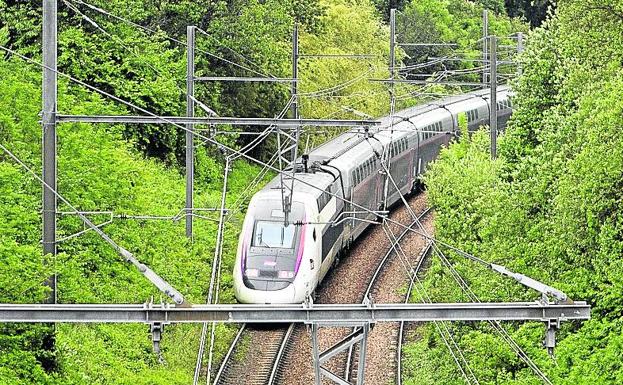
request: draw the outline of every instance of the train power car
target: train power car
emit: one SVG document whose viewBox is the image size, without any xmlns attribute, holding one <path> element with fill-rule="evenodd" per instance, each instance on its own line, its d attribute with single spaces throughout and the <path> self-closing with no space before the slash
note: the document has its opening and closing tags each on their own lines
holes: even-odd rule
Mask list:
<svg viewBox="0 0 623 385">
<path fill-rule="evenodd" d="M 337 254 L 357 238 L 375 218 L 374 212 L 389 207 L 400 199 L 400 195 L 410 193 L 417 184 L 418 177 L 425 172 L 427 166 L 458 131 L 458 118 L 463 112 L 467 117 L 469 131 L 475 130 L 489 121 L 489 90 L 482 90 L 403 110 L 381 120 L 381 126 L 372 130 L 353 130 L 338 136 L 313 150 L 305 157 L 306 167 L 297 167 L 293 187 L 291 208 L 286 222 L 282 204 L 281 180 L 278 176 L 252 197 L 241 231 L 233 275 L 235 296 L 241 303 L 301 303 L 313 292 L 335 262 Z M 509 88 L 501 87 L 497 95 L 498 127 L 503 130 L 512 111 Z M 381 158 L 385 152 L 390 162 L 381 163 Z M 392 177 L 387 179 L 387 170 Z"/>
</svg>

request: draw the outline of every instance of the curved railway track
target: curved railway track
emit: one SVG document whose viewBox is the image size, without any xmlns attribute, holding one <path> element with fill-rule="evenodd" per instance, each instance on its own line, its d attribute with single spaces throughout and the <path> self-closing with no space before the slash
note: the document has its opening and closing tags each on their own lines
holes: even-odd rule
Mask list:
<svg viewBox="0 0 623 385">
<path fill-rule="evenodd" d="M 402 385 L 402 347 L 406 337 L 405 321 L 401 321 L 399 325 L 397 337 L 396 352 L 395 363 L 396 361 L 395 380 L 395 385 Z M 405 303 L 409 302 L 417 276 L 419 273 L 427 256 L 432 248 L 432 243 L 428 243 L 426 247 L 423 251 L 412 273 L 412 278 L 410 281 L 405 298 Z"/>
<path fill-rule="evenodd" d="M 427 208 L 417 216 L 406 229 L 405 227 L 390 245 L 386 253 L 379 263 L 374 273 L 369 282 L 363 297 L 363 301 L 367 300 L 375 290 L 392 289 L 380 287 L 381 281 L 381 275 L 391 259 L 395 263 L 399 263 L 394 259 L 400 259 L 398 255 L 392 259 L 391 256 L 399 253 L 395 250 L 398 246 L 406 237 L 415 235 L 409 230 L 417 227 L 430 212 L 431 208 Z M 401 355 L 404 326 L 404 321 L 396 325 L 385 325 L 391 328 L 391 336 L 396 335 L 395 383 L 401 385 Z M 358 363 L 356 354 L 359 344 L 350 348 L 347 355 L 345 379 L 354 383 L 356 380 Z M 411 271 L 411 277 L 409 280 L 409 285 L 404 299 L 405 303 L 408 302 L 413 288 L 414 283 L 413 274 L 418 274 L 421 267 L 422 263 L 432 244 L 427 243 L 424 249 L 420 254 L 416 261 L 415 267 Z M 404 268 L 410 269 L 409 266 Z"/>
<path fill-rule="evenodd" d="M 311 342 L 305 326 L 291 324 L 276 326 L 258 326 L 244 324 L 239 330 L 215 377 L 213 384 L 223 385 L 232 384 L 266 385 L 283 384 L 292 385 L 313 383 L 313 372 L 311 362 Z M 347 303 L 360 302 L 374 292 L 376 297 L 381 278 L 388 263 L 397 259 L 393 257 L 395 244 L 389 243 L 381 227 L 370 229 L 351 251 L 357 258 L 349 256 L 327 277 L 317 291 L 319 303 Z M 418 213 L 418 220 L 422 221 L 429 213 L 423 193 L 409 198 L 410 205 Z M 405 207 L 400 207 L 391 216 L 411 228 L 418 222 L 411 219 Z M 351 366 L 357 361 L 347 357 L 342 357 L 333 369 L 338 373 L 351 373 Z M 323 330 L 326 340 L 333 342 L 351 332 L 345 328 L 341 330 Z M 402 230 L 395 241 L 400 242 L 409 236 L 418 237 L 407 229 Z M 356 282 L 360 286 L 349 289 L 342 288 L 345 282 Z M 361 281 L 360 276 L 369 276 L 371 271 L 375 271 L 369 280 Z M 377 255 L 382 257 L 372 259 L 367 255 Z M 399 285 L 403 286 L 406 281 L 402 278 Z M 393 227 L 393 231 L 398 232 L 399 228 Z M 355 357 L 351 351 L 348 356 Z"/>
</svg>

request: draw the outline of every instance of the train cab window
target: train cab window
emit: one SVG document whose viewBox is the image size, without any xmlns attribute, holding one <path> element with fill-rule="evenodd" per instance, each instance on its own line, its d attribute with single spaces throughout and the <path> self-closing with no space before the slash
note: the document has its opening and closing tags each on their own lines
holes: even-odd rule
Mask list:
<svg viewBox="0 0 623 385">
<path fill-rule="evenodd" d="M 256 221 L 252 245 L 252 246 L 274 248 L 293 248 L 296 230 L 295 226 L 292 223 L 285 227 L 283 222 L 265 221 Z"/>
</svg>

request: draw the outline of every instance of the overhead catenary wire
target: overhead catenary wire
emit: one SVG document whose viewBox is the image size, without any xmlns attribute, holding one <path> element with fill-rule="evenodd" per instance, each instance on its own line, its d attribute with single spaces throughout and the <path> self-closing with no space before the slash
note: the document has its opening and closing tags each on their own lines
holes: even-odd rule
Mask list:
<svg viewBox="0 0 623 385">
<path fill-rule="evenodd" d="M 83 13 L 76 7 L 69 2 L 70 0 L 63 0 L 63 3 L 70 9 L 84 20 L 93 26 L 97 30 L 106 36 L 116 41 L 121 47 L 128 52 L 133 56 L 138 59 L 140 59 L 140 57 L 136 51 L 131 49 L 128 45 L 123 42 L 119 37 L 107 31 L 96 22 Z M 158 69 L 149 63 L 144 63 L 152 70 L 157 74 L 162 75 L 162 71 Z M 182 88 L 175 82 L 175 86 L 179 91 Z"/>
<path fill-rule="evenodd" d="M 542 381 L 548 385 L 553 385 L 549 379 L 521 348 L 501 325 L 498 321 L 489 320 L 488 322 L 493 328 L 517 354 L 521 360 L 525 362 Z M 459 285 L 472 301 L 481 302 L 477 296 L 448 260 L 443 252 L 436 246 L 437 240 L 431 240 L 433 248 L 444 264 L 450 271 L 453 277 Z M 405 206 L 418 225 L 422 232 L 428 236 L 426 231 L 415 213 L 411 208 L 396 184 L 388 169 L 386 169 L 387 176 L 391 181 L 398 193 L 402 202 Z M 480 263 L 485 261 L 472 256 L 475 259 L 469 258 Z"/>
<path fill-rule="evenodd" d="M 254 158 L 247 154 L 241 153 L 237 150 L 206 136 L 185 127 L 172 121 L 166 117 L 160 116 L 147 109 L 140 107 L 135 104 L 86 83 L 62 72 L 51 68 L 45 65 L 0 44 L 0 49 L 24 60 L 28 62 L 50 70 L 99 94 L 164 122 L 172 125 L 184 131 L 190 132 L 194 135 L 211 143 L 221 150 L 240 154 L 240 156 L 248 160 L 261 166 L 265 166 L 270 170 L 277 172 L 282 172 L 277 168 L 271 166 L 264 162 Z M 408 230 L 415 233 L 429 240 L 434 241 L 436 245 L 441 245 L 456 251 L 458 255 L 479 263 L 491 270 L 495 271 L 492 264 L 468 253 L 460 250 L 444 241 L 438 240 L 423 232 L 413 229 Z M 341 200 L 353 207 L 376 215 L 374 211 L 367 208 L 330 191 L 325 191 L 309 182 L 305 180 L 298 178 L 294 175 L 293 178 L 300 183 L 318 191 L 322 191 L 331 196 Z M 406 228 L 406 226 L 387 217 L 387 221 L 401 227 Z"/>
<path fill-rule="evenodd" d="M 454 338 L 451 331 L 446 322 L 433 321 L 435 327 L 453 359 L 465 381 L 469 384 L 473 383 L 480 384 L 460 347 Z M 420 287 L 414 286 L 423 303 L 432 303 L 431 297 L 429 297 L 423 284 L 415 272 L 400 244 L 396 240 L 394 234 L 384 220 L 383 229 L 393 248 L 406 270 L 411 280 L 415 280 Z"/>
<path fill-rule="evenodd" d="M 147 266 L 142 263 L 130 252 L 118 244 L 111 238 L 99 227 L 91 222 L 86 215 L 81 212 L 67 200 L 64 196 L 60 194 L 48 184 L 27 165 L 0 142 L 0 149 L 3 151 L 37 180 L 41 183 L 44 188 L 50 191 L 60 200 L 78 215 L 85 224 L 91 228 L 122 257 L 136 267 L 139 272 L 154 284 L 157 288 L 168 296 L 178 305 L 185 305 L 187 302 L 181 293 Z"/>
<path fill-rule="evenodd" d="M 355 77 L 337 85 L 323 89 L 302 93 L 298 93 L 297 96 L 302 97 L 323 97 L 330 94 L 338 92 L 351 86 L 362 80 L 368 76 L 371 73 L 376 70 L 375 66 L 370 66 L 372 67 Z"/>
<path fill-rule="evenodd" d="M 251 59 L 239 52 L 225 45 L 219 40 L 217 39 L 211 34 L 198 27 L 195 27 L 198 32 L 211 39 L 221 46 L 229 51 L 243 60 L 248 64 L 253 66 L 259 72 L 263 71 L 260 65 Z M 270 71 L 266 71 L 268 75 L 272 78 L 277 78 Z"/>
<path fill-rule="evenodd" d="M 224 214 L 225 200 L 227 193 L 227 186 L 230 168 L 232 163 L 241 155 L 237 154 L 231 154 L 225 157 L 225 161 L 223 185 L 221 195 L 221 214 L 218 227 L 216 243 L 207 298 L 206 303 L 218 303 L 220 280 L 220 275 L 222 263 L 223 235 L 224 227 L 228 223 Z M 193 385 L 198 383 L 201 370 L 204 353 L 208 327 L 208 323 L 203 323 L 202 328 L 193 381 Z M 240 154 L 247 153 L 252 150 L 264 140 L 270 133 L 274 131 L 275 126 L 269 126 L 261 132 L 261 135 L 255 138 L 249 143 L 240 149 Z M 207 372 L 207 383 L 209 383 L 211 374 L 213 358 L 213 351 L 215 340 L 215 323 L 211 323 L 210 336 L 210 343 Z M 278 119 L 282 118 L 287 112 L 290 106 L 294 102 L 294 97 L 291 97 L 284 108 L 276 117 Z"/>
<path fill-rule="evenodd" d="M 158 34 L 158 31 L 141 25 L 123 17 L 114 14 L 104 9 L 83 1 L 84 0 L 67 0 L 69 1 L 83 5 L 93 10 L 106 16 L 120 21 L 151 34 Z M 196 51 L 202 53 L 215 59 L 229 64 L 262 77 L 274 77 L 255 70 L 247 66 L 242 65 L 203 49 L 195 48 Z M 169 36 L 165 36 L 166 39 L 180 45 L 188 47 L 187 43 L 175 38 Z"/>
</svg>

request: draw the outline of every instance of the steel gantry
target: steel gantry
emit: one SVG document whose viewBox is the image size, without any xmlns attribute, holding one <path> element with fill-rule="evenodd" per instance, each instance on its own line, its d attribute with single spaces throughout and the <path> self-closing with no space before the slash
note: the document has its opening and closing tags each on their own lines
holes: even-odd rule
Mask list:
<svg viewBox="0 0 623 385">
<path fill-rule="evenodd" d="M 482 321 L 489 320 L 512 321 L 551 321 L 586 320 L 590 318 L 590 305 L 582 301 L 563 303 L 550 303 L 546 301 L 528 302 L 474 303 L 411 303 L 323 304 L 263 305 L 215 304 L 179 306 L 164 303 L 126 304 L 0 304 L 0 322 L 37 323 L 41 322 L 86 323 L 197 323 L 209 322 L 230 323 L 303 323 L 307 324 L 320 323 L 338 326 L 347 326 L 354 323 L 366 323 L 406 321 L 413 322 L 446 321 Z"/>
<path fill-rule="evenodd" d="M 37 323 L 41 322 L 86 323 L 143 323 L 149 325 L 155 352 L 158 352 L 164 326 L 173 323 L 301 323 L 311 325 L 312 333 L 312 354 L 317 385 L 325 377 L 339 384 L 350 384 L 322 366 L 329 360 L 358 342 L 360 346 L 358 385 L 362 383 L 368 333 L 375 323 L 404 321 L 417 322 L 448 321 L 543 321 L 546 326 L 545 346 L 551 351 L 555 343 L 555 332 L 563 321 L 590 319 L 590 305 L 583 301 L 575 302 L 551 303 L 546 300 L 532 302 L 498 303 L 414 303 L 398 304 L 394 303 L 332 304 L 260 305 L 237 305 L 215 304 L 179 306 L 153 303 L 135 304 L 0 304 L 0 322 Z M 358 326 L 357 330 L 325 351 L 320 353 L 318 343 L 318 328 L 323 327 L 347 327 Z"/>
</svg>

